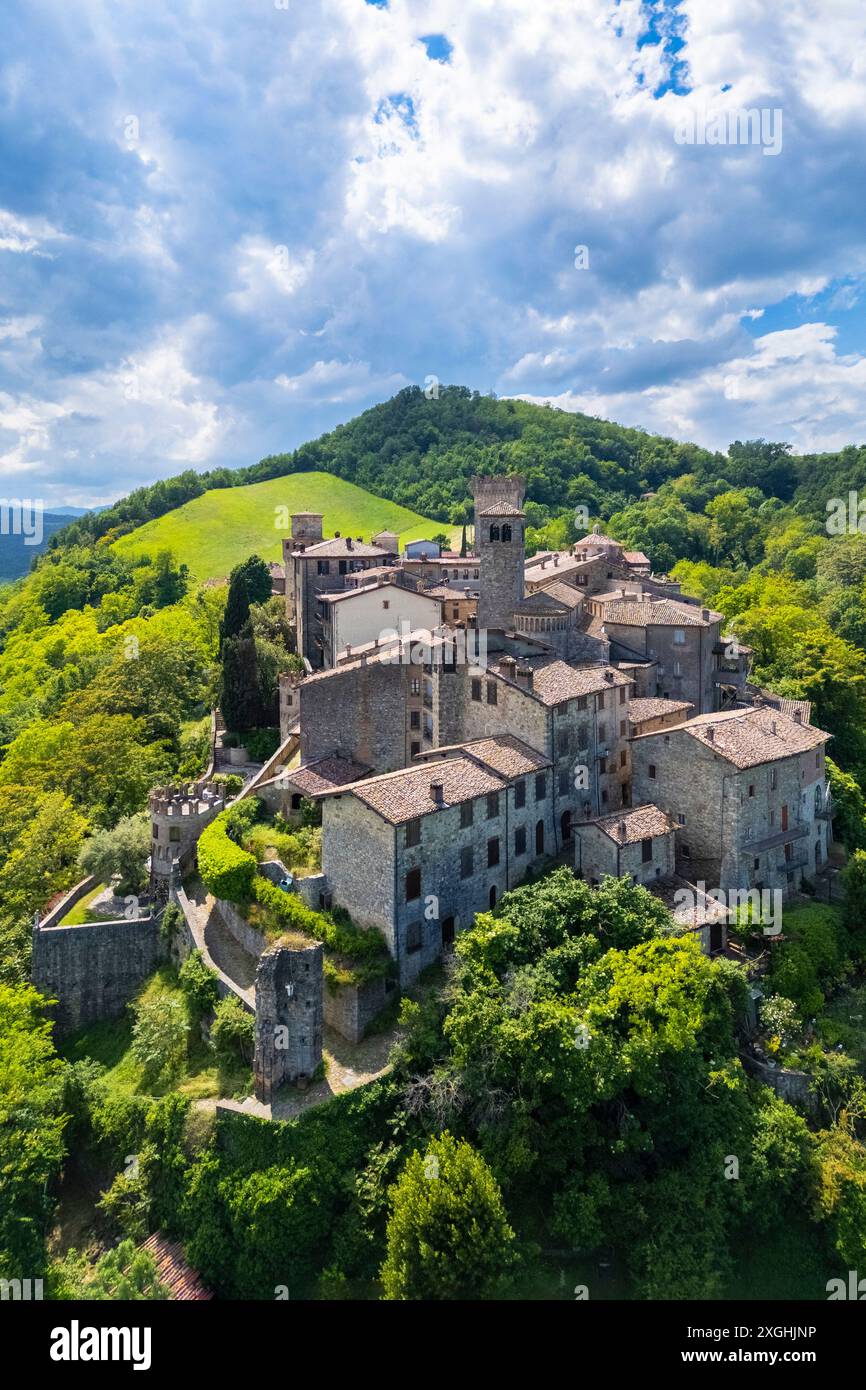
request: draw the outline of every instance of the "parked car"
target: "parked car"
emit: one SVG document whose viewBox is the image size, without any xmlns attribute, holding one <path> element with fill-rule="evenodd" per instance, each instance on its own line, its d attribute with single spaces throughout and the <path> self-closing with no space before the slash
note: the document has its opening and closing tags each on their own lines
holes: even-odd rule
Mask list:
<svg viewBox="0 0 866 1390">
<path fill-rule="evenodd" d="M 288 874 L 279 880 L 277 886 L 285 892 L 293 892 L 295 889 L 294 875 Z"/>
</svg>

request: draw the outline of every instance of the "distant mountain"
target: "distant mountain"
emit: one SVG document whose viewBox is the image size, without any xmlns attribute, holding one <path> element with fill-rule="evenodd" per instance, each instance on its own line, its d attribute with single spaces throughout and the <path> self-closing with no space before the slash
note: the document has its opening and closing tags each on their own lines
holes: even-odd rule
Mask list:
<svg viewBox="0 0 866 1390">
<path fill-rule="evenodd" d="M 35 556 L 44 551 L 53 535 L 74 520 L 87 514 L 88 509 L 61 507 L 41 515 L 42 538 L 39 544 L 28 544 L 24 535 L 12 533 L 7 516 L 0 516 L 0 583 L 16 579 L 27 573 Z"/>
</svg>

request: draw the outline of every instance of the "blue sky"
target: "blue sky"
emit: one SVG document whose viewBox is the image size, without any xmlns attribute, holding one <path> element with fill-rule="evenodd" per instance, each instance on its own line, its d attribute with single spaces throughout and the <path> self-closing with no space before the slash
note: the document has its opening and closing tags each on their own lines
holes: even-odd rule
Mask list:
<svg viewBox="0 0 866 1390">
<path fill-rule="evenodd" d="M 90 506 L 182 469 L 244 464 L 293 446 L 428 376 L 596 414 L 723 449 L 735 437 L 787 438 L 798 451 L 837 447 L 866 437 L 866 50 L 861 0 L 834 0 L 832 21 L 810 0 L 758 7 L 750 0 L 458 0 L 147 0 L 6 0 L 0 67 L 0 493 Z M 756 145 L 682 143 L 676 132 L 690 111 L 698 124 L 747 108 L 782 111 L 782 149 L 772 156 Z"/>
</svg>

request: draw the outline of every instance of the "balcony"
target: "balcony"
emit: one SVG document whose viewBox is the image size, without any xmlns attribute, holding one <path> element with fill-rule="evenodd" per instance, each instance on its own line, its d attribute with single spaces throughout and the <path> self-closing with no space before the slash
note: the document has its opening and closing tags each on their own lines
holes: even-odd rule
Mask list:
<svg viewBox="0 0 866 1390">
<path fill-rule="evenodd" d="M 816 807 L 814 815 L 817 820 L 831 820 L 835 813 L 835 807 L 830 797 L 828 795 L 820 808 Z"/>
<path fill-rule="evenodd" d="M 775 831 L 771 834 L 755 839 L 742 839 L 739 846 L 740 852 L 750 852 L 756 854 L 799 840 L 808 834 L 809 828 L 807 824 L 797 824 L 785 830 Z"/>
</svg>

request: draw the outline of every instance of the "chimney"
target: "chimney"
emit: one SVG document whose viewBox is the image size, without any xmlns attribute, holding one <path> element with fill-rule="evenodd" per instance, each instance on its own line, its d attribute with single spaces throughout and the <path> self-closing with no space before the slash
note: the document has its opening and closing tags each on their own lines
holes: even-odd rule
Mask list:
<svg viewBox="0 0 866 1390">
<path fill-rule="evenodd" d="M 619 823 L 618 830 L 620 835 L 624 841 L 627 829 L 626 822 L 622 819 Z"/>
<path fill-rule="evenodd" d="M 444 783 L 440 781 L 434 781 L 430 783 L 430 793 L 432 801 L 438 806 L 444 805 Z"/>
<path fill-rule="evenodd" d="M 610 670 L 605 670 L 604 675 L 605 680 L 609 683 L 613 683 L 614 679 L 614 673 Z"/>
<path fill-rule="evenodd" d="M 559 565 L 559 555 L 557 552 L 554 556 L 554 565 L 555 567 Z"/>
<path fill-rule="evenodd" d="M 771 722 L 771 731 L 773 735 L 777 735 L 777 722 L 774 718 Z"/>
<path fill-rule="evenodd" d="M 334 536 L 335 539 L 339 539 L 341 534 L 340 531 L 335 531 Z"/>
<path fill-rule="evenodd" d="M 795 709 L 793 713 L 794 722 L 798 724 L 802 724 L 802 711 L 799 709 Z"/>
<path fill-rule="evenodd" d="M 710 621 L 710 610 L 707 608 L 702 608 L 701 612 L 702 620 L 707 623 Z"/>
<path fill-rule="evenodd" d="M 367 663 L 367 652 L 362 652 L 360 656 L 360 661 L 361 667 L 366 667 Z"/>
<path fill-rule="evenodd" d="M 345 650 L 345 654 L 347 659 L 351 657 L 352 653 L 352 648 L 350 643 L 346 643 Z"/>
<path fill-rule="evenodd" d="M 714 726 L 708 726 L 706 733 L 707 741 L 712 743 L 714 740 Z"/>
<path fill-rule="evenodd" d="M 353 548 L 353 542 L 351 537 L 346 537 L 346 546 L 349 551 Z"/>
<path fill-rule="evenodd" d="M 531 667 L 523 666 L 516 668 L 517 680 L 529 690 L 533 689 L 533 672 Z"/>
</svg>

